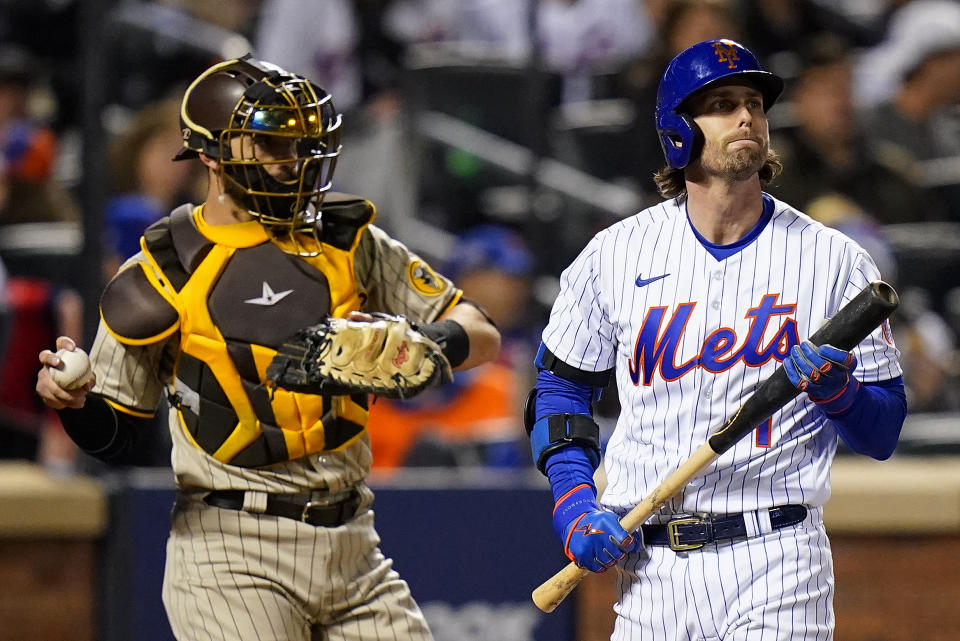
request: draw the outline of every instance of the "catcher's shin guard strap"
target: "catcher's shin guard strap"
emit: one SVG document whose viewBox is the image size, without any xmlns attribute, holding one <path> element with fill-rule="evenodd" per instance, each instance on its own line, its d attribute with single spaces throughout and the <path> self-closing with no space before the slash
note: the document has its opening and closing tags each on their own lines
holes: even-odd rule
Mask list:
<svg viewBox="0 0 960 641">
<path fill-rule="evenodd" d="M 552 414 L 536 421 L 530 433 L 532 456 L 537 468 L 545 474 L 545 465 L 549 456 L 558 449 L 574 444 L 581 446 L 588 454 L 595 469 L 599 463 L 600 455 L 599 426 L 590 416 L 579 414 Z"/>
<path fill-rule="evenodd" d="M 419 330 L 438 345 L 452 367 L 457 367 L 467 359 L 470 350 L 469 337 L 463 327 L 457 322 L 451 319 L 420 325 Z"/>
</svg>

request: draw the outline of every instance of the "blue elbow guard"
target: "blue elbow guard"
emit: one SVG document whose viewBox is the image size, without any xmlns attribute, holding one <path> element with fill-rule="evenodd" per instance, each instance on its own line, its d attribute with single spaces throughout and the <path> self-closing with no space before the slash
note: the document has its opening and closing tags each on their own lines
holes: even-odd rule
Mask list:
<svg viewBox="0 0 960 641">
<path fill-rule="evenodd" d="M 589 457 L 594 469 L 600 464 L 600 453 L 599 426 L 590 416 L 581 414 L 551 414 L 536 421 L 530 430 L 530 437 L 533 460 L 538 470 L 544 473 L 547 459 L 553 452 L 570 445 L 577 445 L 583 448 Z"/>
</svg>

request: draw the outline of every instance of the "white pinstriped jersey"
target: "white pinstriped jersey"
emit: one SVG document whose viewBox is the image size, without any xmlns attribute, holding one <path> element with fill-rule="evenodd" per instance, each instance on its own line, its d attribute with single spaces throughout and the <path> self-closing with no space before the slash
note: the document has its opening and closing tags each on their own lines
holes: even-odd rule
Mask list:
<svg viewBox="0 0 960 641">
<path fill-rule="evenodd" d="M 562 275 L 560 292 L 542 337 L 547 348 L 566 363 L 589 372 L 615 368 L 621 413 L 603 458 L 608 483 L 601 502 L 621 514 L 632 508 L 685 460 L 774 372 L 792 345 L 806 338 L 880 274 L 869 255 L 851 239 L 772 198 L 772 217 L 751 242 L 721 261 L 713 257 L 692 230 L 683 201 L 667 200 L 599 232 Z M 826 415 L 802 393 L 714 462 L 667 505 L 663 512 L 735 513 L 789 503 L 820 506 L 829 498 L 829 467 L 836 450 L 837 432 Z M 902 373 L 888 323 L 854 349 L 858 364 L 854 376 L 865 382 L 893 379 Z"/>
</svg>

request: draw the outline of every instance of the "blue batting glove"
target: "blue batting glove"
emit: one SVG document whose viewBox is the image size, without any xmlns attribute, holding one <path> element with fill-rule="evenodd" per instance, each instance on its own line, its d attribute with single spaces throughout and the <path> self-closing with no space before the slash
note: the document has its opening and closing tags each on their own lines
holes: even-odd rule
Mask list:
<svg viewBox="0 0 960 641">
<path fill-rule="evenodd" d="M 798 389 L 806 392 L 813 401 L 820 404 L 832 403 L 849 391 L 859 387 L 859 381 L 849 373 L 858 365 L 854 354 L 829 345 L 815 346 L 809 341 L 793 346 L 783 364 L 788 380 Z"/>
<path fill-rule="evenodd" d="M 593 488 L 587 485 L 580 485 L 569 492 L 558 501 L 554 510 L 554 527 L 564 544 L 564 550 L 568 558 L 579 566 L 594 572 L 603 572 L 614 565 L 629 552 L 643 546 L 642 532 L 635 536 L 623 529 L 615 513 L 598 508 Z"/>
</svg>

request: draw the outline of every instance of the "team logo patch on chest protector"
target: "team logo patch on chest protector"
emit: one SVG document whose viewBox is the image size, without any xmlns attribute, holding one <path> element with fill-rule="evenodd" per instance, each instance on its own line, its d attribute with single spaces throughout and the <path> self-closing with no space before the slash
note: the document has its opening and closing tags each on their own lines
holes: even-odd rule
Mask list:
<svg viewBox="0 0 960 641">
<path fill-rule="evenodd" d="M 166 229 L 159 223 L 146 234 L 145 251 L 163 277 L 155 283 L 179 315 L 180 353 L 175 366 L 174 397 L 184 428 L 196 445 L 221 462 L 248 467 L 265 466 L 322 451 L 340 449 L 355 441 L 364 432 L 367 419 L 367 397 L 319 396 L 277 390 L 271 395 L 263 384 L 266 368 L 281 342 L 301 328 L 318 322 L 327 316 L 359 308 L 359 296 L 352 272 L 352 252 L 329 248 L 321 258 L 307 260 L 286 254 L 269 241 L 238 249 L 207 242 L 187 218 L 172 215 Z"/>
</svg>

